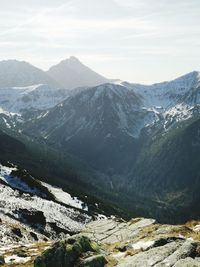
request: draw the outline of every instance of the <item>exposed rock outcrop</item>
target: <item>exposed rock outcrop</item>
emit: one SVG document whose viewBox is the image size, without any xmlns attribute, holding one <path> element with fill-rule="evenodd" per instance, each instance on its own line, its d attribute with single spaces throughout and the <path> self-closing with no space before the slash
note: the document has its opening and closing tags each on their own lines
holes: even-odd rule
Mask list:
<svg viewBox="0 0 200 267">
<path fill-rule="evenodd" d="M 104 255 L 99 254 L 100 250 L 98 244 L 86 237 L 82 236 L 80 237 L 70 238 L 64 241 L 61 241 L 54 244 L 53 247 L 47 250 L 40 256 L 34 261 L 34 267 L 69 267 L 73 266 L 90 267 L 103 267 L 107 262 Z"/>
<path fill-rule="evenodd" d="M 110 267 L 117 266 L 126 267 L 200 267 L 200 223 L 195 221 L 182 225 L 166 225 L 158 224 L 154 219 L 135 218 L 128 222 L 114 218 L 109 219 L 104 219 L 92 222 L 86 225 L 80 234 L 77 234 L 64 240 L 53 243 L 53 241 L 33 243 L 27 246 L 16 247 L 2 254 L 7 263 L 10 256 L 14 253 L 21 259 L 28 262 L 27 266 L 42 267 Z M 26 255 L 25 259 L 21 258 L 22 252 Z"/>
</svg>

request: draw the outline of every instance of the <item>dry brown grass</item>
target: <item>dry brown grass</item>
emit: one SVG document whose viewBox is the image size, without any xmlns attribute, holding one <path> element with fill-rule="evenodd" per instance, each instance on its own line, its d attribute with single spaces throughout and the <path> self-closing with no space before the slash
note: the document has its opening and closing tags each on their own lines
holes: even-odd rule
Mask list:
<svg viewBox="0 0 200 267">
<path fill-rule="evenodd" d="M 118 262 L 116 259 L 109 255 L 109 256 L 106 257 L 107 262 L 106 267 L 110 267 L 117 266 Z"/>
<path fill-rule="evenodd" d="M 52 243 L 48 242 L 37 242 L 35 243 L 34 243 L 30 246 L 19 246 L 21 247 L 11 249 L 2 254 L 4 257 L 9 256 L 16 255 L 21 256 L 19 255 L 24 255 L 24 257 L 31 257 L 31 260 L 26 263 L 12 263 L 6 264 L 3 266 L 8 267 L 8 266 L 11 267 L 32 267 L 35 259 L 38 256 L 48 248 Z"/>
<path fill-rule="evenodd" d="M 133 256 L 137 254 L 143 250 L 140 249 L 130 249 L 126 251 L 125 256 L 125 257 L 129 256 Z"/>
</svg>

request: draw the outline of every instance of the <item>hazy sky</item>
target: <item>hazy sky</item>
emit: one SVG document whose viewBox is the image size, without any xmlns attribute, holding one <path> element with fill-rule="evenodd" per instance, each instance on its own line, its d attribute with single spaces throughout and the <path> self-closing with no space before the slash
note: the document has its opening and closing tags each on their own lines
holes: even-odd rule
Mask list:
<svg viewBox="0 0 200 267">
<path fill-rule="evenodd" d="M 14 59 L 25 60 L 41 68 L 46 69 L 53 64 L 72 55 L 76 56 L 84 63 L 98 72 L 110 78 L 118 78 L 135 82 L 143 82 L 148 83 L 171 79 L 182 74 L 195 70 L 200 70 L 200 0 L 5 0 L 0 0 L 0 59 Z"/>
</svg>

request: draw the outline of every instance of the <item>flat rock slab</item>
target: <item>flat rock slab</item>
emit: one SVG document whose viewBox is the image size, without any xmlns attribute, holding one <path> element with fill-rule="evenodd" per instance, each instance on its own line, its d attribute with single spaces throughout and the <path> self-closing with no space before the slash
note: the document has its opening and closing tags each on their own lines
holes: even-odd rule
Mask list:
<svg viewBox="0 0 200 267">
<path fill-rule="evenodd" d="M 81 234 L 85 235 L 103 245 L 108 249 L 107 253 L 117 261 L 117 266 L 122 267 L 171 267 L 200 266 L 200 260 L 198 251 L 200 251 L 200 242 L 194 240 L 194 231 L 186 225 L 159 225 L 154 219 L 137 218 L 127 222 L 114 219 L 105 219 L 89 223 L 83 230 Z"/>
<path fill-rule="evenodd" d="M 146 227 L 155 223 L 155 220 L 151 219 L 145 219 L 141 218 L 136 221 L 131 221 L 127 223 L 113 220 L 102 220 L 93 222 L 89 224 L 82 230 L 82 234 L 94 239 L 102 243 L 106 243 L 110 244 L 114 243 L 128 240 L 133 238 L 138 234 L 140 230 Z"/>
<path fill-rule="evenodd" d="M 129 256 L 123 259 L 121 263 L 116 266 L 123 267 L 141 267 L 143 266 L 148 267 L 153 266 L 157 266 L 157 264 L 163 261 L 168 257 L 174 253 L 181 245 L 182 242 L 178 241 L 180 242 L 173 242 L 165 245 L 165 246 L 153 248 L 148 250 L 149 251 L 141 252 L 133 256 Z"/>
</svg>

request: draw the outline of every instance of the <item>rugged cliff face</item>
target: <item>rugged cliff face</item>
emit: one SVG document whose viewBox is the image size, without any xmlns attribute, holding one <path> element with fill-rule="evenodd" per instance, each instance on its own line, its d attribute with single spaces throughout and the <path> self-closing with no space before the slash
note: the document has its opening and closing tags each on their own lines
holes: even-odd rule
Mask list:
<svg viewBox="0 0 200 267">
<path fill-rule="evenodd" d="M 45 241 L 24 243 L 23 245 L 15 244 L 9 244 L 5 247 L 0 247 L 2 263 L 3 261 L 7 267 L 12 261 L 12 266 L 22 266 L 49 267 L 53 266 L 60 267 L 85 266 L 101 267 L 105 266 L 110 267 L 114 266 L 125 267 L 147 267 L 154 266 L 158 267 L 169 266 L 179 267 L 190 266 L 200 266 L 200 227 L 199 222 L 192 221 L 182 225 L 166 225 L 158 224 L 154 219 L 137 218 L 133 219 L 128 222 L 114 218 L 103 219 L 92 222 L 83 227 L 80 233 L 67 238 L 64 240 L 55 242 L 51 240 Z"/>
</svg>

